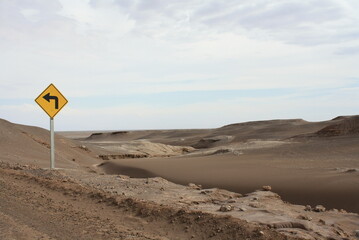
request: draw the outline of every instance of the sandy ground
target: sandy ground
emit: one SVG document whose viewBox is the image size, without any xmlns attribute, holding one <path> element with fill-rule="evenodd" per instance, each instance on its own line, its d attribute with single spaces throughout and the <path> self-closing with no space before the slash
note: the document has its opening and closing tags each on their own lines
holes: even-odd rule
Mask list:
<svg viewBox="0 0 359 240">
<path fill-rule="evenodd" d="M 155 198 L 155 201 L 150 201 L 148 197 L 140 198 L 112 191 L 104 191 L 105 188 L 113 190 L 118 180 L 103 179 L 97 174 L 92 174 L 77 170 L 46 170 L 33 167 L 27 167 L 1 163 L 0 168 L 0 231 L 0 239 L 280 239 L 298 239 L 296 238 L 289 238 L 267 227 L 226 216 L 198 211 L 172 204 L 166 201 L 166 197 Z M 149 192 L 157 192 L 160 185 L 167 187 L 172 184 L 164 180 L 158 184 L 155 178 L 150 189 L 144 181 L 131 186 L 137 192 L 146 188 Z M 128 189 L 126 193 L 131 193 L 132 189 Z M 182 190 L 179 194 L 183 194 L 186 190 Z M 158 204 L 162 201 L 167 204 Z M 176 187 L 171 190 L 176 192 Z M 97 187 L 92 186 L 94 183 Z"/>
<path fill-rule="evenodd" d="M 354 231 L 358 226 L 358 215 L 339 211 L 306 211 L 304 206 L 292 205 L 282 201 L 278 195 L 270 191 L 259 191 L 243 196 L 239 194 L 218 189 L 202 189 L 194 184 L 187 186 L 177 185 L 161 178 L 134 179 L 121 175 L 102 175 L 75 169 L 48 170 L 32 167 L 2 163 L 0 167 L 0 186 L 1 190 L 0 221 L 0 238 L 5 239 L 82 239 L 280 239 L 347 239 L 354 238 Z"/>
<path fill-rule="evenodd" d="M 211 156 L 191 158 L 174 158 L 166 161 L 162 158 L 148 159 L 136 159 L 112 160 L 102 165 L 101 169 L 110 174 L 124 174 L 136 177 L 151 177 L 160 176 L 174 182 L 181 184 L 186 184 L 193 182 L 208 188 L 213 187 L 218 187 L 243 194 L 251 192 L 259 188 L 264 185 L 271 185 L 275 192 L 279 194 L 287 201 L 298 204 L 309 205 L 323 204 L 328 208 L 344 209 L 354 212 L 359 212 L 359 171 L 348 172 L 347 168 L 328 168 L 324 169 L 319 167 L 299 168 L 288 167 L 280 161 L 276 161 L 275 167 L 265 159 L 261 160 L 256 158 L 254 162 L 249 159 L 243 160 L 239 157 L 228 154 L 220 157 L 220 164 L 217 156 Z"/>
<path fill-rule="evenodd" d="M 359 116 L 337 118 L 329 121 L 312 123 L 298 119 L 262 121 L 228 125 L 217 129 L 96 132 L 67 132 L 56 135 L 56 170 L 49 170 L 49 133 L 45 129 L 14 124 L 0 119 L 0 239 L 7 239 L 312 239 L 356 239 L 355 231 L 359 229 L 359 180 L 359 147 Z M 263 184 L 272 186 L 262 189 Z"/>
<path fill-rule="evenodd" d="M 82 143 L 87 145 L 93 151 L 100 155 L 108 155 L 108 161 L 103 162 L 100 167 L 106 174 L 124 174 L 133 177 L 154 177 L 159 176 L 179 184 L 186 184 L 193 182 L 208 187 L 218 187 L 241 193 L 248 193 L 265 185 L 269 185 L 287 201 L 298 204 L 307 205 L 323 204 L 328 208 L 344 209 L 348 211 L 359 213 L 359 117 L 340 117 L 330 121 L 312 123 L 301 120 L 281 120 L 263 121 L 229 125 L 218 129 L 190 130 L 169 130 L 124 132 L 124 131 L 97 133 L 81 139 Z M 174 144 L 181 149 L 185 146 L 197 148 L 194 150 L 189 148 L 185 151 L 172 151 L 169 144 Z M 146 145 L 139 145 L 137 141 L 145 141 Z M 158 142 L 167 147 L 158 148 Z M 132 156 L 124 153 L 133 153 Z M 71 137 L 70 132 L 66 135 Z"/>
</svg>

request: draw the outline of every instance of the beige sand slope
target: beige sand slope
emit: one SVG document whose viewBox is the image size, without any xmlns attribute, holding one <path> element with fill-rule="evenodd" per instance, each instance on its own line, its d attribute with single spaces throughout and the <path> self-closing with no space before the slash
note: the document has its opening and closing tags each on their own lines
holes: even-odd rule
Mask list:
<svg viewBox="0 0 359 240">
<path fill-rule="evenodd" d="M 35 164 L 42 167 L 49 167 L 50 145 L 50 136 L 49 131 L 41 128 L 16 124 L 11 123 L 0 118 L 0 146 L 1 160 L 25 164 Z M 98 160 L 95 155 L 90 153 L 81 147 L 78 142 L 57 135 L 55 136 L 56 156 L 56 167 L 76 168 L 80 166 L 89 166 L 98 163 Z"/>
</svg>

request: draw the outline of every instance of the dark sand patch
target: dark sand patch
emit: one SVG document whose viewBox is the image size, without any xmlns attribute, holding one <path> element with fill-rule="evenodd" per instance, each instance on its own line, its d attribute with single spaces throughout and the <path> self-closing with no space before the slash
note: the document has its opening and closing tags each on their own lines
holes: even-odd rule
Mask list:
<svg viewBox="0 0 359 240">
<path fill-rule="evenodd" d="M 305 205 L 309 204 L 314 206 L 320 204 L 324 205 L 328 208 L 344 209 L 348 211 L 359 212 L 359 173 L 343 173 L 329 169 L 311 168 L 307 169 L 289 168 L 283 167 L 284 162 L 276 162 L 276 166 L 262 160 L 250 159 L 243 160 L 231 154 L 225 154 L 202 157 L 194 157 L 188 158 L 180 157 L 168 159 L 155 158 L 147 159 L 134 159 L 112 160 L 101 167 L 107 174 L 121 174 L 128 175 L 132 177 L 148 177 L 148 170 L 152 176 L 159 176 L 177 183 L 186 185 L 191 182 L 199 184 L 206 188 L 217 187 L 240 193 L 248 193 L 260 188 L 264 185 L 271 185 L 276 193 L 281 195 L 284 200 L 292 203 Z M 144 176 L 140 172 L 145 170 Z M 125 169 L 126 165 L 130 169 Z"/>
</svg>

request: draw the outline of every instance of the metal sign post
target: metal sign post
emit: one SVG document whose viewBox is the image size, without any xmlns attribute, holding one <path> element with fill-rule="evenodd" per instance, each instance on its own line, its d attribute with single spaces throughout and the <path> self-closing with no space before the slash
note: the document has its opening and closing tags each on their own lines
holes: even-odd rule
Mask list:
<svg viewBox="0 0 359 240">
<path fill-rule="evenodd" d="M 55 149 L 54 132 L 54 120 L 51 116 L 50 121 L 50 142 L 51 146 L 50 153 L 50 167 L 51 169 L 55 168 Z"/>
<path fill-rule="evenodd" d="M 50 169 L 54 169 L 55 167 L 55 148 L 54 127 L 54 116 L 66 105 L 68 101 L 67 100 L 56 87 L 52 84 L 50 84 L 35 100 L 36 103 L 49 115 L 50 119 Z"/>
</svg>

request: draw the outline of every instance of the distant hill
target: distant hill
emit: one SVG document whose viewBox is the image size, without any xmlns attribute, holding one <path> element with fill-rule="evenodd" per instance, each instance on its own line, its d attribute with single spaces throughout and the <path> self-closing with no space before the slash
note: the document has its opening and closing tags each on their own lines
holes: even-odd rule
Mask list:
<svg viewBox="0 0 359 240">
<path fill-rule="evenodd" d="M 317 136 L 326 137 L 341 136 L 359 134 L 359 116 L 349 116 L 347 117 L 338 117 L 332 120 L 337 122 L 328 126 L 327 126 L 320 130 L 315 133 Z"/>
<path fill-rule="evenodd" d="M 349 137 L 354 135 L 359 134 L 359 115 L 354 115 L 356 116 L 340 116 L 333 119 L 329 121 L 321 122 L 324 123 L 322 127 L 316 131 L 304 134 L 305 133 L 301 134 L 291 137 L 294 138 L 298 138 L 296 139 L 305 138 L 318 138 L 343 137 L 347 136 Z"/>
<path fill-rule="evenodd" d="M 197 148 L 207 148 L 226 145 L 230 143 L 243 142 L 257 139 L 266 140 L 280 140 L 297 138 L 297 139 L 309 137 L 320 137 L 343 136 L 349 134 L 354 134 L 358 132 L 359 120 L 359 116 L 348 116 L 344 117 L 338 117 L 329 121 L 309 122 L 302 119 L 290 119 L 274 120 L 256 121 L 232 124 L 213 129 L 193 129 L 171 130 L 151 130 L 129 131 L 103 132 L 94 133 L 88 137 L 81 139 L 87 142 L 110 141 L 125 141 L 140 140 L 144 139 L 153 142 L 179 146 L 191 146 Z"/>
</svg>

